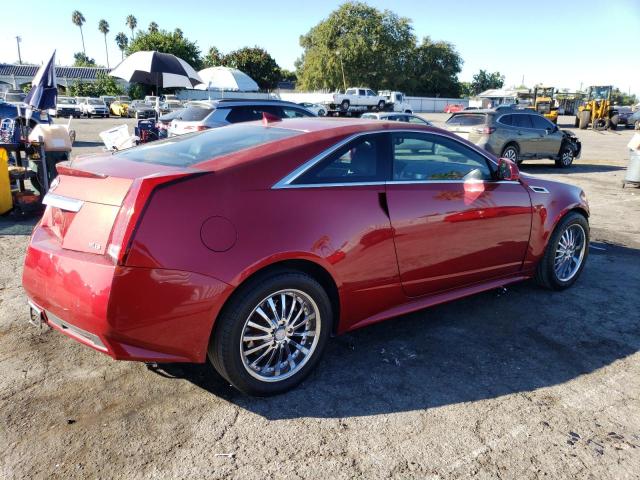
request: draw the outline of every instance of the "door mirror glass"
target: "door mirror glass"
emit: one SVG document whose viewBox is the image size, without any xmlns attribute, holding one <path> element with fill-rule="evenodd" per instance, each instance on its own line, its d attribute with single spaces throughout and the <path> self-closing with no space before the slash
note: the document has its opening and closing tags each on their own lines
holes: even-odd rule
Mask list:
<svg viewBox="0 0 640 480">
<path fill-rule="evenodd" d="M 515 162 L 506 158 L 500 158 L 498 162 L 498 169 L 497 174 L 498 180 L 513 181 L 517 181 L 519 178 L 519 170 Z"/>
</svg>

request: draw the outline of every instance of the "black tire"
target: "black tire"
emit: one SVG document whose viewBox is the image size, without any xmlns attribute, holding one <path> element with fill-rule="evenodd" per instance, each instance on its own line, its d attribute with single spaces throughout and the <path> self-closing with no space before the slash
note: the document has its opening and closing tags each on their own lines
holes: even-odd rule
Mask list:
<svg viewBox="0 0 640 480">
<path fill-rule="evenodd" d="M 591 111 L 589 110 L 583 110 L 579 115 L 579 129 L 583 129 L 581 130 L 587 129 L 591 119 Z"/>
<path fill-rule="evenodd" d="M 318 116 L 323 117 L 321 116 L 326 116 L 326 111 L 324 109 L 320 109 L 318 112 Z"/>
<path fill-rule="evenodd" d="M 378 111 L 383 111 L 385 107 L 386 103 L 384 100 L 380 100 L 378 103 L 377 107 Z"/>
<path fill-rule="evenodd" d="M 559 168 L 567 168 L 571 166 L 574 160 L 575 156 L 575 152 L 573 147 L 569 143 L 565 142 L 562 146 L 559 153 L 559 158 L 555 160 L 555 166 Z"/>
<path fill-rule="evenodd" d="M 224 308 L 216 321 L 214 332 L 208 348 L 208 357 L 216 370 L 234 386 L 245 394 L 256 396 L 267 396 L 279 394 L 292 389 L 307 377 L 318 363 L 329 337 L 332 323 L 332 312 L 331 303 L 325 290 L 316 280 L 303 272 L 293 271 L 277 271 L 266 275 L 258 276 L 239 288 Z M 320 331 L 318 342 L 307 361 L 296 373 L 285 379 L 271 382 L 258 379 L 249 373 L 243 362 L 239 347 L 245 322 L 255 307 L 270 295 L 284 289 L 295 289 L 301 291 L 315 302 L 318 310 Z"/>
<path fill-rule="evenodd" d="M 546 247 L 545 252 L 536 269 L 535 280 L 542 287 L 553 290 L 562 290 L 567 288 L 574 284 L 579 277 L 586 263 L 589 252 L 589 224 L 584 215 L 574 211 L 567 214 L 560 221 L 553 232 Z M 555 254 L 561 237 L 565 230 L 575 224 L 579 224 L 584 231 L 585 235 L 584 254 L 580 265 L 576 273 L 569 280 L 565 281 L 560 280 L 557 275 L 554 266 Z"/>
<path fill-rule="evenodd" d="M 618 114 L 614 114 L 610 119 L 609 124 L 609 128 L 614 131 L 618 129 L 617 128 L 619 123 L 619 116 Z"/>
<path fill-rule="evenodd" d="M 516 144 L 511 143 L 505 146 L 501 153 L 501 157 L 510 159 L 514 161 L 519 165 L 524 161 L 520 159 L 519 154 L 519 150 Z"/>
<path fill-rule="evenodd" d="M 576 114 L 574 121 L 574 128 L 578 128 L 579 126 L 580 121 L 578 116 Z"/>
<path fill-rule="evenodd" d="M 91 118 L 93 116 L 89 113 L 85 114 L 87 115 L 87 118 Z"/>
<path fill-rule="evenodd" d="M 346 100 L 346 99 L 342 101 L 340 105 L 340 109 L 344 112 L 348 111 L 350 104 L 349 100 Z"/>
</svg>

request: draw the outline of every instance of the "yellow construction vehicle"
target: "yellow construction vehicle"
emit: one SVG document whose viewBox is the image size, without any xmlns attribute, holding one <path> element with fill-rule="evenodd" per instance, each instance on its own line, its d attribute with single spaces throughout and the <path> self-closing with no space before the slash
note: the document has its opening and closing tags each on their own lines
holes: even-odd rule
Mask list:
<svg viewBox="0 0 640 480">
<path fill-rule="evenodd" d="M 618 122 L 618 114 L 617 110 L 613 105 L 611 99 L 613 88 L 612 86 L 590 86 L 588 92 L 586 101 L 578 108 L 578 112 L 575 123 L 580 129 L 587 129 L 590 123 L 594 130 L 616 129 Z"/>
<path fill-rule="evenodd" d="M 532 103 L 528 108 L 536 111 L 555 124 L 557 124 L 558 116 L 558 110 L 554 105 L 554 101 L 553 97 L 554 93 L 554 87 L 548 87 L 538 86 L 534 88 Z"/>
</svg>

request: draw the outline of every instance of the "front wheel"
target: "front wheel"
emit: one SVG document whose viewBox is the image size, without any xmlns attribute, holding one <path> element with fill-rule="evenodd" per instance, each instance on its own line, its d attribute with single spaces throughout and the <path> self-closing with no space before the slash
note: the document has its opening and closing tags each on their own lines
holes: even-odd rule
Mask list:
<svg viewBox="0 0 640 480">
<path fill-rule="evenodd" d="M 379 111 L 383 111 L 386 105 L 386 102 L 384 100 L 380 100 L 377 105 L 377 110 Z"/>
<path fill-rule="evenodd" d="M 320 109 L 317 114 L 317 115 L 321 117 L 326 115 L 326 111 L 322 109 Z"/>
<path fill-rule="evenodd" d="M 546 288 L 554 290 L 562 290 L 571 286 L 576 281 L 585 265 L 588 254 L 589 244 L 589 225 L 587 219 L 581 214 L 577 212 L 570 212 L 561 220 L 551 236 L 544 254 L 537 267 L 535 279 L 538 284 Z"/>
<path fill-rule="evenodd" d="M 216 370 L 233 385 L 247 395 L 266 396 L 282 393 L 296 386 L 311 372 L 318 362 L 330 334 L 332 313 L 331 303 L 323 287 L 313 278 L 301 272 L 285 271 L 265 277 L 256 278 L 245 285 L 236 293 L 217 320 L 214 334 L 208 348 L 208 356 Z"/>
<path fill-rule="evenodd" d="M 502 158 L 506 158 L 514 162 L 514 163 L 521 164 L 523 160 L 519 160 L 519 155 L 518 148 L 514 145 L 507 145 L 503 150 L 501 156 Z"/>
<path fill-rule="evenodd" d="M 562 147 L 559 156 L 559 158 L 555 160 L 555 166 L 559 168 L 567 168 L 571 166 L 574 160 L 575 156 L 574 150 L 570 145 L 565 143 Z"/>
<path fill-rule="evenodd" d="M 347 100 L 343 100 L 341 103 L 340 107 L 343 112 L 349 111 L 348 110 L 350 106 L 350 102 Z"/>
</svg>

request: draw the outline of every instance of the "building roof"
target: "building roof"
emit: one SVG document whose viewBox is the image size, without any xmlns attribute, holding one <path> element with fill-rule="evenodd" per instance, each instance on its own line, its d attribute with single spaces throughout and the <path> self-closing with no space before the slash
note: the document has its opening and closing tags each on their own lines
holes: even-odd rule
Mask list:
<svg viewBox="0 0 640 480">
<path fill-rule="evenodd" d="M 55 68 L 57 78 L 68 78 L 88 80 L 95 80 L 99 72 L 109 73 L 111 69 L 100 67 L 79 67 L 57 66 Z M 0 76 L 34 77 L 40 65 L 30 65 L 8 64 L 0 63 Z"/>
</svg>

